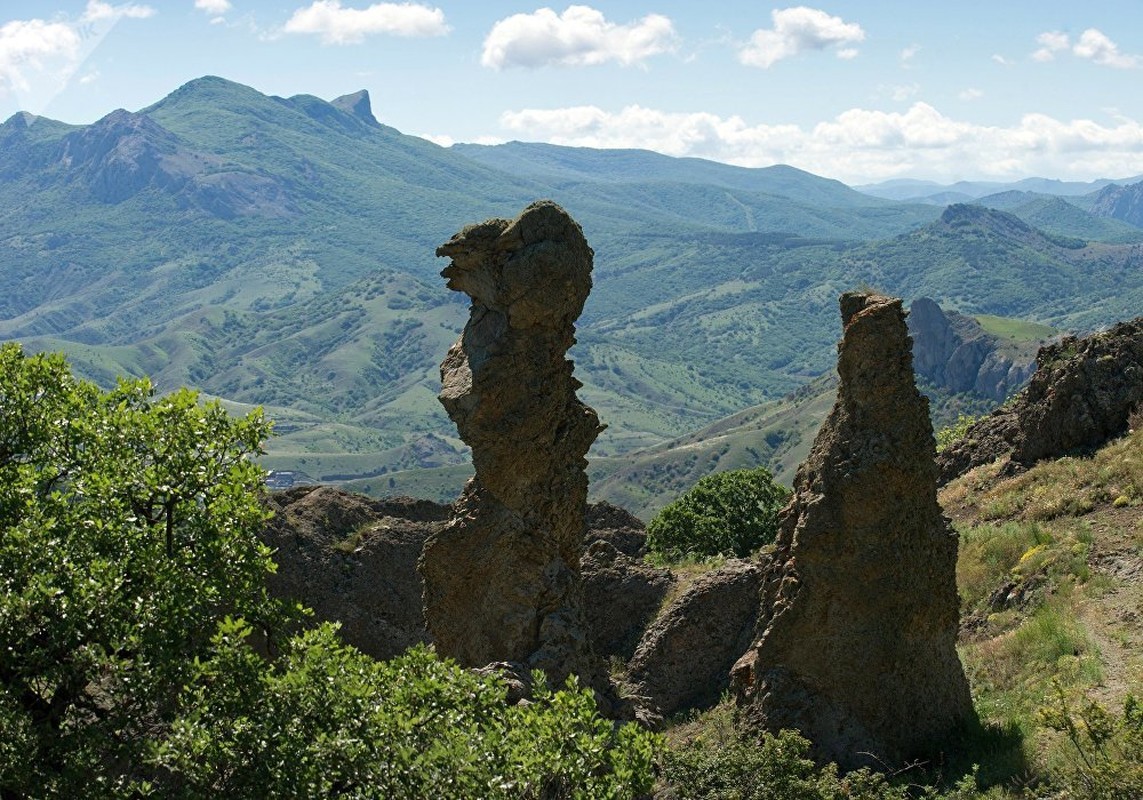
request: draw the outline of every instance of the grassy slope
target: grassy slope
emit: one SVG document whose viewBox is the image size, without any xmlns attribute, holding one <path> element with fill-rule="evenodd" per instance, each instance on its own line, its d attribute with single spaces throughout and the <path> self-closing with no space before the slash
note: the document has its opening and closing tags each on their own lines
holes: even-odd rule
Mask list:
<svg viewBox="0 0 1143 800">
<path fill-rule="evenodd" d="M 1128 693 L 1143 694 L 1143 636 L 1137 623 L 1143 610 L 1143 429 L 1105 446 L 1091 458 L 1067 458 L 1040 464 L 1022 476 L 1003 480 L 995 478 L 998 464 L 979 468 L 949 485 L 941 493 L 942 504 L 962 535 L 957 577 L 962 599 L 962 654 L 979 711 L 990 722 L 1015 725 L 1023 732 L 1026 760 L 1041 772 L 1060 768 L 1072 755 L 1060 736 L 1044 728 L 1037 711 L 1048 702 L 1056 681 L 1071 695 L 1085 694 L 1115 709 Z"/>
<path fill-rule="evenodd" d="M 985 727 L 983 735 L 966 743 L 972 752 L 928 772 L 916 764 L 896 777 L 907 784 L 943 781 L 945 787 L 976 763 L 983 792 L 954 792 L 957 800 L 985 796 L 996 799 L 1078 796 L 1060 793 L 1060 784 L 1085 765 L 1065 737 L 1047 726 L 1041 713 L 1061 689 L 1076 711 L 1089 699 L 1120 713 L 1127 695 L 1143 696 L 1143 631 L 1138 623 L 1143 612 L 1143 428 L 1105 446 L 1091 458 L 1046 461 L 1014 479 L 997 479 L 1000 463 L 977 469 L 945 487 L 938 498 L 960 534 L 957 580 L 962 607 L 959 652 L 971 685 L 975 705 Z M 733 742 L 736 719 L 731 700 L 705 713 L 672 722 L 666 735 L 674 748 L 694 739 Z M 695 579 L 696 564 L 686 565 L 687 578 Z"/>
</svg>

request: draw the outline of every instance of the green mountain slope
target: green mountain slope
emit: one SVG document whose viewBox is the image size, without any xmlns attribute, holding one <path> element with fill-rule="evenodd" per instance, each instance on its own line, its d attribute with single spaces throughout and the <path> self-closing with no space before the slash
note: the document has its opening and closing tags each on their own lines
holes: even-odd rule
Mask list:
<svg viewBox="0 0 1143 800">
<path fill-rule="evenodd" d="M 786 197 L 799 202 L 836 207 L 888 207 L 894 204 L 858 192 L 835 180 L 825 179 L 786 165 L 752 169 L 742 168 L 696 158 L 674 158 L 650 151 L 633 149 L 604 150 L 515 141 L 501 145 L 455 144 L 452 149 L 482 164 L 528 176 L 561 180 L 566 182 L 623 183 L 641 184 L 655 182 L 690 184 L 756 192 Z"/>
<path fill-rule="evenodd" d="M 1010 191 L 981 198 L 974 202 L 983 206 L 1012 213 L 1030 225 L 1046 232 L 1062 236 L 1109 243 L 1134 243 L 1143 242 L 1143 230 L 1120 220 L 1099 216 L 1078 206 L 1072 199 L 1026 192 Z"/>
<path fill-rule="evenodd" d="M 424 471 L 464 469 L 465 453 L 435 400 L 438 364 L 467 317 L 463 301 L 443 288 L 434 248 L 462 226 L 494 215 L 513 216 L 531 200 L 550 196 L 579 219 L 596 253 L 594 289 L 580 321 L 575 357 L 585 396 L 610 426 L 592 451 L 600 459 L 660 445 L 747 408 L 783 397 L 833 368 L 838 293 L 865 284 L 912 299 L 923 294 L 967 313 L 1021 316 L 1063 327 L 1093 327 L 1123 316 L 1140 301 L 1139 252 L 1128 245 L 1091 245 L 1039 232 L 1012 216 L 979 209 L 902 205 L 865 197 L 831 181 L 788 168 L 749 170 L 640 152 L 587 151 L 518 145 L 498 149 L 442 148 L 376 122 L 363 92 L 326 102 L 309 96 L 272 98 L 230 81 L 209 77 L 193 81 L 141 112 L 116 111 L 91 126 L 70 126 L 20 114 L 0 126 L 0 337 L 67 352 L 79 372 L 108 384 L 117 374 L 151 374 L 162 391 L 187 383 L 235 404 L 275 406 L 283 420 L 267 463 L 323 479 L 364 476 L 442 484 Z"/>
</svg>

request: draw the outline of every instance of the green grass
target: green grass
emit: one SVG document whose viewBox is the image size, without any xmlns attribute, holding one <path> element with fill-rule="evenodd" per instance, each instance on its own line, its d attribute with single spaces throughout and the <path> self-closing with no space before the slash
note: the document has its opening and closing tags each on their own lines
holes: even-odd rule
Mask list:
<svg viewBox="0 0 1143 800">
<path fill-rule="evenodd" d="M 1014 318 L 996 316 L 985 314 L 973 315 L 978 323 L 989 333 L 1000 338 L 1017 342 L 1037 342 L 1047 340 L 1060 333 L 1057 329 L 1042 324 Z"/>
</svg>

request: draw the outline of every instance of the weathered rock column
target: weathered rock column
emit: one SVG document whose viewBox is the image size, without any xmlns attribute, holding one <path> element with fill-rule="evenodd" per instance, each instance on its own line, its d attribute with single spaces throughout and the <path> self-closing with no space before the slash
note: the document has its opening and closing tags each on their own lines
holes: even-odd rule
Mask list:
<svg viewBox="0 0 1143 800">
<path fill-rule="evenodd" d="M 875 295 L 846 294 L 840 299 L 845 331 L 839 349 L 839 384 L 837 402 L 818 434 L 810 454 L 797 472 L 794 497 L 783 513 L 775 553 L 764 579 L 760 640 L 734 665 L 733 681 L 750 720 L 767 729 L 795 728 L 813 741 L 818 758 L 836 761 L 844 768 L 891 765 L 921 754 L 974 714 L 966 680 L 955 649 L 959 603 L 955 583 L 957 541 L 937 503 L 934 441 L 925 398 L 915 388 L 910 344 L 900 300 Z"/>
<path fill-rule="evenodd" d="M 572 362 L 564 356 L 574 342 L 574 326 L 590 290 L 593 254 L 578 224 L 554 202 L 533 203 L 515 220 L 494 219 L 465 228 L 436 252 L 453 260 L 442 273 L 451 288 L 472 297 L 471 315 L 462 335 L 442 364 L 441 402 L 471 450 L 476 475 L 465 487 L 453 519 L 427 543 L 418 568 L 425 580 L 424 601 L 426 622 L 438 651 L 472 668 L 503 661 L 544 669 L 552 683 L 561 683 L 569 673 L 579 674 L 583 682 L 601 689 L 607 682 L 603 666 L 591 653 L 583 621 L 579 568 L 587 496 L 586 452 L 602 428 L 594 411 L 578 400 Z"/>
</svg>

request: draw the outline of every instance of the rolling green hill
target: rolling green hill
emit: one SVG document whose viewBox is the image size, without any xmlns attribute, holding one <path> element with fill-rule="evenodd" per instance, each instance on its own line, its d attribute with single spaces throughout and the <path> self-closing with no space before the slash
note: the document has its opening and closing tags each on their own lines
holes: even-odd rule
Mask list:
<svg viewBox="0 0 1143 800">
<path fill-rule="evenodd" d="M 1143 243 L 1143 230 L 1120 220 L 1094 214 L 1078 205 L 1075 198 L 1066 199 L 1062 197 L 1025 192 L 1010 191 L 981 198 L 974 202 L 986 207 L 1010 212 L 1032 226 L 1056 235 L 1110 243 Z"/>
<path fill-rule="evenodd" d="M 89 126 L 70 126 L 20 113 L 0 126 L 0 338 L 21 340 L 31 349 L 64 350 L 80 373 L 108 385 L 118 374 L 152 374 L 161 391 L 188 384 L 239 406 L 266 404 L 280 421 L 266 464 L 327 480 L 361 479 L 377 492 L 408 485 L 455 492 L 465 468 L 466 453 L 437 403 L 437 366 L 466 319 L 465 303 L 443 287 L 434 248 L 465 224 L 516 213 L 534 198 L 553 198 L 581 222 L 595 253 L 595 287 L 580 321 L 574 357 L 586 399 L 610 426 L 591 453 L 602 460 L 663 445 L 755 405 L 776 401 L 832 369 L 838 333 L 836 296 L 864 284 L 911 299 L 924 294 L 965 313 L 1018 316 L 1064 328 L 1090 328 L 1124 317 L 1143 300 L 1139 245 L 1095 244 L 1037 230 L 1011 215 L 976 207 L 900 204 L 859 195 L 838 183 L 786 167 L 751 170 L 636 151 L 596 151 L 528 145 L 443 148 L 378 123 L 363 92 L 328 102 L 310 96 L 270 97 L 221 78 L 194 80 L 141 112 L 117 111 Z"/>
</svg>

